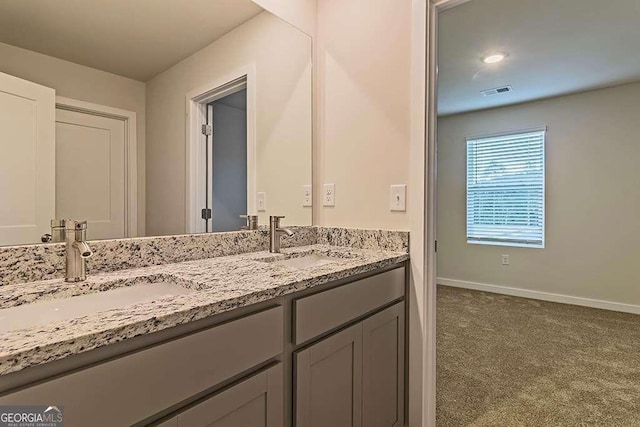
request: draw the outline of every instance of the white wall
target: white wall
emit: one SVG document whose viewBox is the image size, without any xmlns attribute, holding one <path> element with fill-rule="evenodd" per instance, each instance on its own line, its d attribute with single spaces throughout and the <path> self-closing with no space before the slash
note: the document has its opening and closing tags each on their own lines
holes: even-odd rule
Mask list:
<svg viewBox="0 0 640 427">
<path fill-rule="evenodd" d="M 640 270 L 637 263 L 640 258 L 640 169 L 637 164 L 640 157 L 638 106 L 640 98 L 640 83 L 636 83 L 508 107 L 446 117 L 439 119 L 438 167 L 438 273 L 440 277 L 640 306 Z M 546 146 L 546 246 L 543 250 L 466 244 L 465 232 L 465 137 L 508 130 L 532 128 L 542 125 L 548 126 Z M 500 254 L 510 254 L 510 266 L 501 266 Z"/>
<path fill-rule="evenodd" d="M 409 184 L 411 78 L 411 39 L 412 1 L 368 0 L 318 0 L 315 73 L 317 73 L 316 90 L 316 147 L 314 158 L 316 194 L 315 222 L 319 225 L 409 230 L 409 215 L 405 212 L 389 212 L 389 187 L 393 184 Z M 323 183 L 334 183 L 336 187 L 335 207 L 323 207 L 320 195 Z M 413 201 L 409 197 L 406 209 L 411 210 Z"/>
<path fill-rule="evenodd" d="M 145 84 L 141 82 L 63 60 L 6 44 L 0 42 L 0 72 L 5 73 L 55 89 L 56 95 L 127 110 L 135 112 L 137 121 L 138 193 L 138 235 L 144 235 L 145 231 Z"/>
<path fill-rule="evenodd" d="M 147 230 L 154 235 L 183 233 L 185 229 L 185 203 L 186 198 L 185 177 L 185 98 L 187 93 L 253 62 L 256 69 L 257 110 L 256 117 L 257 157 L 257 191 L 267 192 L 267 212 L 260 213 L 262 224 L 269 215 L 282 214 L 287 216 L 285 224 L 311 224 L 311 208 L 303 208 L 301 186 L 311 182 L 311 38 L 267 11 L 252 19 L 156 77 L 147 83 L 147 122 L 148 134 L 147 155 Z"/>
</svg>

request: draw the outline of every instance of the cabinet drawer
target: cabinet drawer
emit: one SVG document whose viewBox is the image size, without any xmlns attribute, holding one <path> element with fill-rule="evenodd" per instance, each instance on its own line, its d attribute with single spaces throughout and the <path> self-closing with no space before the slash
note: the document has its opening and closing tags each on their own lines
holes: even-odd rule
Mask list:
<svg viewBox="0 0 640 427">
<path fill-rule="evenodd" d="M 229 378 L 281 354 L 283 347 L 283 307 L 276 307 L 173 340 L 120 358 L 102 363 L 1 397 L 0 405 L 64 405 L 65 425 L 73 426 L 88 425 L 97 426 L 130 425 L 172 406 Z"/>
<path fill-rule="evenodd" d="M 295 300 L 293 309 L 294 317 L 293 340 L 295 344 L 300 344 L 326 332 L 334 329 L 391 302 L 403 297 L 405 290 L 405 268 L 401 267 L 329 290 Z"/>
</svg>

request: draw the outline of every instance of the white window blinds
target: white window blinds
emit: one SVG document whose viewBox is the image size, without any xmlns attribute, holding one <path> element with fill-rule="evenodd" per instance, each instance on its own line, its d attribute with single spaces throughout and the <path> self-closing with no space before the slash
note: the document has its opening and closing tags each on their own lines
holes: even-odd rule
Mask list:
<svg viewBox="0 0 640 427">
<path fill-rule="evenodd" d="M 544 158 L 546 129 L 505 135 L 467 139 L 467 242 L 514 246 L 544 247 Z"/>
</svg>

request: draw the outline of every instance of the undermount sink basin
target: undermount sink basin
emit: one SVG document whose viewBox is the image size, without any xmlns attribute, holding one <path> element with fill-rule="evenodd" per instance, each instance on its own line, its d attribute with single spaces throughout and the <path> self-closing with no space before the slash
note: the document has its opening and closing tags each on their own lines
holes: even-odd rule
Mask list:
<svg viewBox="0 0 640 427">
<path fill-rule="evenodd" d="M 316 267 L 337 262 L 338 258 L 329 257 L 313 253 L 305 256 L 277 261 L 275 263 L 286 266 L 294 268 L 303 268 Z"/>
<path fill-rule="evenodd" d="M 195 291 L 167 281 L 147 282 L 142 280 L 137 283 L 108 290 L 81 295 L 47 300 L 8 308 L 0 310 L 0 333 L 46 325 L 52 322 L 73 319 L 109 310 L 127 307 L 136 304 L 152 301 L 161 298 L 191 293 Z"/>
<path fill-rule="evenodd" d="M 259 261 L 271 263 L 275 265 L 280 265 L 292 268 L 300 269 L 317 267 L 337 262 L 343 259 L 343 257 L 336 257 L 320 253 L 313 252 L 309 253 L 282 254 L 262 259 Z"/>
</svg>

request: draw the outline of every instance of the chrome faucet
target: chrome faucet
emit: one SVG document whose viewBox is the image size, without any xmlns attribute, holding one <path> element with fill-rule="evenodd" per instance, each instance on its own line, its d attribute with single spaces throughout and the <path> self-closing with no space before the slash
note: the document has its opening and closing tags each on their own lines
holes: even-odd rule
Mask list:
<svg viewBox="0 0 640 427">
<path fill-rule="evenodd" d="M 246 214 L 248 215 L 241 215 L 238 217 L 246 219 L 246 226 L 241 227 L 240 229 L 243 230 L 257 230 L 258 228 L 258 215 L 252 215 Z"/>
<path fill-rule="evenodd" d="M 44 243 L 57 243 L 65 241 L 66 228 L 65 224 L 65 220 L 52 219 L 50 222 L 51 232 L 46 234 L 42 235 L 41 240 Z"/>
<path fill-rule="evenodd" d="M 272 253 L 280 253 L 281 240 L 280 239 L 282 234 L 285 234 L 289 237 L 293 236 L 294 234 L 290 229 L 280 228 L 280 219 L 286 218 L 283 216 L 270 216 L 270 246 L 269 251 Z"/>
<path fill-rule="evenodd" d="M 94 255 L 86 240 L 87 221 L 66 220 L 65 225 L 66 257 L 66 266 L 65 281 L 70 282 L 86 281 L 86 259 Z"/>
</svg>

